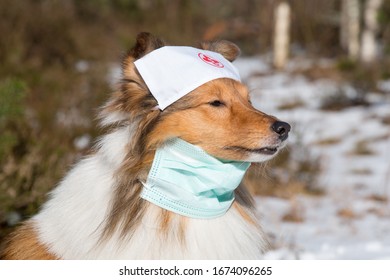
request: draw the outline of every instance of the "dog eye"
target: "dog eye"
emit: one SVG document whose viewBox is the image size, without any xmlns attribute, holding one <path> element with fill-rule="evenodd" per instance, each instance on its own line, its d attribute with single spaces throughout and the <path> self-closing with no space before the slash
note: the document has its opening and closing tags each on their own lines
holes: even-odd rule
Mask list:
<svg viewBox="0 0 390 280">
<path fill-rule="evenodd" d="M 211 106 L 217 107 L 225 105 L 224 103 L 218 100 L 215 100 L 209 103 Z"/>
</svg>

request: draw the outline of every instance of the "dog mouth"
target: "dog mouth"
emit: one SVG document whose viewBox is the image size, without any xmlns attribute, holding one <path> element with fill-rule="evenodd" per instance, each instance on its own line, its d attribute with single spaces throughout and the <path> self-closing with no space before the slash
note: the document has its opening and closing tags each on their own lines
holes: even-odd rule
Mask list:
<svg viewBox="0 0 390 280">
<path fill-rule="evenodd" d="M 233 146 L 229 147 L 226 147 L 225 149 L 237 151 L 240 151 L 250 153 L 254 153 L 264 155 L 273 155 L 277 153 L 278 149 L 278 147 L 265 147 L 256 149 L 252 149 L 239 146 Z"/>
</svg>

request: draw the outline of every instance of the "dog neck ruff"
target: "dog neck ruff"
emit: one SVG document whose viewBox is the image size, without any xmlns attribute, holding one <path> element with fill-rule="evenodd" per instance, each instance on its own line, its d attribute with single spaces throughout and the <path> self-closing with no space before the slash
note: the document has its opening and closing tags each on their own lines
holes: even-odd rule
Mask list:
<svg viewBox="0 0 390 280">
<path fill-rule="evenodd" d="M 246 171 L 250 167 L 250 162 L 226 161 L 218 159 L 208 154 L 199 147 L 191 144 L 179 138 L 174 138 L 169 140 L 161 147 L 157 149 L 153 163 L 146 182 L 141 194 L 142 198 L 160 207 L 178 214 L 192 218 L 209 219 L 218 217 L 224 215 L 230 207 L 234 200 L 234 191 L 240 183 Z"/>
<path fill-rule="evenodd" d="M 241 82 L 240 76 L 238 71 L 234 65 L 220 54 L 215 52 L 190 47 L 176 46 L 166 46 L 155 50 L 134 62 L 135 66 L 147 85 L 150 91 L 158 103 L 160 110 L 163 110 L 170 105 L 201 85 L 215 79 L 222 78 L 230 78 Z"/>
</svg>

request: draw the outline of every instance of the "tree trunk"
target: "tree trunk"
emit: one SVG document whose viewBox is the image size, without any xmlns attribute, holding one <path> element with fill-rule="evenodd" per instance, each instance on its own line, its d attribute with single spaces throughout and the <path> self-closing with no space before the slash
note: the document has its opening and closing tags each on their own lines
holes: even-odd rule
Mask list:
<svg viewBox="0 0 390 280">
<path fill-rule="evenodd" d="M 290 5 L 285 2 L 281 2 L 277 7 L 275 11 L 275 19 L 274 42 L 274 53 L 273 62 L 275 67 L 282 70 L 287 62 L 289 52 L 290 28 Z"/>
<path fill-rule="evenodd" d="M 359 0 L 342 0 L 341 15 L 340 38 L 340 42 L 343 49 L 347 50 L 348 55 L 352 60 L 356 60 L 358 57 L 360 45 L 359 40 L 360 24 L 359 26 L 360 18 L 360 13 Z"/>
<path fill-rule="evenodd" d="M 378 48 L 377 43 L 375 37 L 378 31 L 378 27 L 377 17 L 378 11 L 382 3 L 382 0 L 367 0 L 366 3 L 364 13 L 364 21 L 365 25 L 362 37 L 361 51 L 360 55 L 361 61 L 368 64 L 371 63 L 377 59 Z"/>
</svg>

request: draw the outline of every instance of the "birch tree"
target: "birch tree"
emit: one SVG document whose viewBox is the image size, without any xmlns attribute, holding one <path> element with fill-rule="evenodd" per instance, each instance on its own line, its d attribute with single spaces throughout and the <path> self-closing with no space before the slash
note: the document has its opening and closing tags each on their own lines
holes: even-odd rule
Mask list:
<svg viewBox="0 0 390 280">
<path fill-rule="evenodd" d="M 274 52 L 273 63 L 276 68 L 280 69 L 284 68 L 287 61 L 289 52 L 290 34 L 290 22 L 291 18 L 290 13 L 290 5 L 286 2 L 282 2 L 276 7 L 275 14 L 275 18 L 274 41 Z"/>
<path fill-rule="evenodd" d="M 359 0 L 342 0 L 341 15 L 340 38 L 341 45 L 343 49 L 347 50 L 348 55 L 350 59 L 354 60 L 358 59 L 360 46 L 359 40 L 360 26 L 360 9 Z"/>
<path fill-rule="evenodd" d="M 377 58 L 378 52 L 378 48 L 377 43 L 375 38 L 379 28 L 377 17 L 379 9 L 383 1 L 381 0 L 367 0 L 365 4 L 364 15 L 364 29 L 362 34 L 360 58 L 362 62 L 367 63 L 371 63 Z"/>
</svg>

